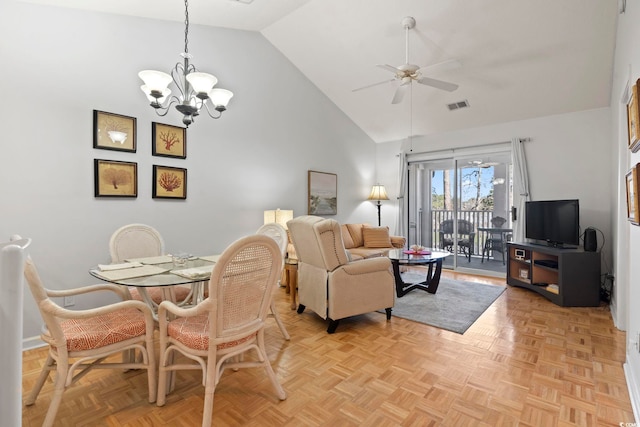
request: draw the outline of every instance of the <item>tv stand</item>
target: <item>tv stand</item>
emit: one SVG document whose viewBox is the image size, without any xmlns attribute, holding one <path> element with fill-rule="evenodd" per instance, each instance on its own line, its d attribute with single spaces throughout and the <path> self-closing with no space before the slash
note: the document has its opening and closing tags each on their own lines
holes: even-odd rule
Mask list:
<svg viewBox="0 0 640 427">
<path fill-rule="evenodd" d="M 579 248 L 577 246 L 565 245 L 564 243 L 560 242 L 547 241 L 547 246 L 560 249 L 575 249 Z"/>
<path fill-rule="evenodd" d="M 508 242 L 507 280 L 508 285 L 529 289 L 543 296 L 558 305 L 567 307 L 582 306 L 589 306 L 594 307 L 600 305 L 600 254 L 596 252 L 587 252 L 577 248 L 543 246 L 537 244 Z"/>
</svg>

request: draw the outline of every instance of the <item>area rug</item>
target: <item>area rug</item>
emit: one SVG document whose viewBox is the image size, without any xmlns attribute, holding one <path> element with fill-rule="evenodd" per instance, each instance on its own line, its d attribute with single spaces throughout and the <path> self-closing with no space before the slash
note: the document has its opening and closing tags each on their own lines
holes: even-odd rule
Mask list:
<svg viewBox="0 0 640 427">
<path fill-rule="evenodd" d="M 436 294 L 432 294 L 416 289 L 401 297 L 396 299 L 391 315 L 437 327 L 443 329 L 462 334 L 478 319 L 505 290 L 507 286 L 502 286 L 461 281 L 445 278 L 441 278 Z M 402 273 L 406 282 L 417 282 L 425 279 L 414 273 Z"/>
</svg>

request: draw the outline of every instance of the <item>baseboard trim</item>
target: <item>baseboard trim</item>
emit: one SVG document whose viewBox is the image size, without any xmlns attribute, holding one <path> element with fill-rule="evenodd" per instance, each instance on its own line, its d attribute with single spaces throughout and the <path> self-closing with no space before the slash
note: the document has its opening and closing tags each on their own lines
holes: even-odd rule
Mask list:
<svg viewBox="0 0 640 427">
<path fill-rule="evenodd" d="M 638 394 L 638 382 L 634 376 L 628 362 L 624 362 L 623 367 L 624 371 L 631 403 L 634 416 L 634 422 L 638 422 L 636 420 L 640 419 L 640 397 Z"/>
<path fill-rule="evenodd" d="M 25 351 L 37 348 L 43 347 L 47 345 L 39 336 L 33 336 L 35 337 L 31 337 L 23 339 L 22 344 L 22 351 Z"/>
</svg>

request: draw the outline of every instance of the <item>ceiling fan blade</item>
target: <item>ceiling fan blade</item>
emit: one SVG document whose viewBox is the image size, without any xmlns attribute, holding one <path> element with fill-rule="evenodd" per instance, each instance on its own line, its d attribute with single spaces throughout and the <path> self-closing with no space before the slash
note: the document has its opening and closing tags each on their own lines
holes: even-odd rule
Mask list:
<svg viewBox="0 0 640 427">
<path fill-rule="evenodd" d="M 417 80 L 418 83 L 451 92 L 456 90 L 459 86 L 456 84 L 451 83 L 439 80 L 426 77 L 422 77 Z"/>
<path fill-rule="evenodd" d="M 383 69 L 390 71 L 394 73 L 402 73 L 402 70 L 387 64 L 377 64 L 376 66 Z"/>
<path fill-rule="evenodd" d="M 386 80 L 384 81 L 371 84 L 361 87 L 351 90 L 354 92 L 369 88 L 380 85 L 395 81 L 395 77 L 394 79 Z"/>
<path fill-rule="evenodd" d="M 406 91 L 407 85 L 401 84 L 403 85 L 399 85 L 395 92 L 391 103 L 393 104 L 397 104 L 401 102 L 403 98 Z"/>
</svg>

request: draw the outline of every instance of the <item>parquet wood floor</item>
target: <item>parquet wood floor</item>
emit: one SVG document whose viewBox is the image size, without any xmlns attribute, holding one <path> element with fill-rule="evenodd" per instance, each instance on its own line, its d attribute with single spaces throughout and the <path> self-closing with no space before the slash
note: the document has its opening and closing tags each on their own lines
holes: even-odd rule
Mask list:
<svg viewBox="0 0 640 427">
<path fill-rule="evenodd" d="M 625 334 L 614 327 L 608 307 L 590 308 L 561 308 L 527 289 L 508 288 L 464 335 L 454 333 L 395 317 L 388 323 L 384 314 L 371 313 L 342 321 L 334 335 L 326 334 L 327 323 L 308 310 L 300 315 L 291 309 L 283 287 L 276 292 L 277 306 L 291 336 L 291 341 L 285 341 L 273 321 L 267 331 L 268 352 L 274 369 L 288 395 L 287 401 L 279 401 L 261 369 L 250 369 L 225 372 L 216 390 L 212 425 L 221 426 L 613 426 L 634 420 L 622 366 L 625 356 Z M 199 426 L 201 421 L 204 388 L 197 372 L 178 373 L 176 388 L 162 408 L 147 402 L 145 373 L 98 370 L 89 374 L 65 393 L 57 419 L 58 426 Z M 30 391 L 46 356 L 45 349 L 25 351 L 23 361 L 23 398 Z M 48 381 L 35 405 L 23 408 L 23 426 L 40 426 L 49 403 L 52 383 Z M 448 273 L 444 276 L 484 283 L 504 284 L 504 280 Z"/>
</svg>

